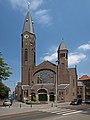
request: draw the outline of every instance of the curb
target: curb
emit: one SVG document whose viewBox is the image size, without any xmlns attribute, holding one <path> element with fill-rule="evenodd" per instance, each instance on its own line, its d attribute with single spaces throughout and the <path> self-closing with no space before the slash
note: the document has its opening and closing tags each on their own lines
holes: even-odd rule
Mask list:
<svg viewBox="0 0 90 120">
<path fill-rule="evenodd" d="M 7 115 L 8 114 L 4 115 L 0 115 L 0 118 L 9 118 L 21 115 L 25 116 L 26 115 L 34 113 L 41 112 L 39 110 L 35 110 L 35 111 L 26 112 L 18 113 L 14 113 Z"/>
</svg>

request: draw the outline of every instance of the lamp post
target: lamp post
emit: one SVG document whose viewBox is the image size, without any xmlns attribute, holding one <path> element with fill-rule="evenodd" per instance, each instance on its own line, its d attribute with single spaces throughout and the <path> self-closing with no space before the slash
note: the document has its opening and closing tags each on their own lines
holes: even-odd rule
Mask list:
<svg viewBox="0 0 90 120">
<path fill-rule="evenodd" d="M 31 94 L 29 95 L 30 107 L 32 107 L 32 98 L 31 100 L 32 95 Z"/>
<path fill-rule="evenodd" d="M 56 66 L 56 106 L 57 108 L 57 103 L 58 91 L 58 63 Z M 57 60 L 56 62 L 58 62 Z"/>
</svg>

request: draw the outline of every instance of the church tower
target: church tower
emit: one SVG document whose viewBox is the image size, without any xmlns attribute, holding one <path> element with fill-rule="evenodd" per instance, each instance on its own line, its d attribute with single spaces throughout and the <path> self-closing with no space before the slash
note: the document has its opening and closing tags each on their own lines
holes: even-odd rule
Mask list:
<svg viewBox="0 0 90 120">
<path fill-rule="evenodd" d="M 63 67 L 61 68 L 65 68 L 64 69 L 68 68 L 68 50 L 65 44 L 63 38 L 60 45 L 59 44 L 58 53 L 58 57 L 59 65 Z"/>
<path fill-rule="evenodd" d="M 69 80 L 68 75 L 69 77 L 68 68 L 68 50 L 65 44 L 63 38 L 60 45 L 59 44 L 58 53 L 58 83 L 61 84 L 68 84 L 69 82 Z"/>
<path fill-rule="evenodd" d="M 32 81 L 32 72 L 34 68 L 36 65 L 36 39 L 35 35 L 34 28 L 32 20 L 30 13 L 30 10 L 28 6 L 28 10 L 24 23 L 22 33 L 22 85 L 31 85 Z"/>
</svg>

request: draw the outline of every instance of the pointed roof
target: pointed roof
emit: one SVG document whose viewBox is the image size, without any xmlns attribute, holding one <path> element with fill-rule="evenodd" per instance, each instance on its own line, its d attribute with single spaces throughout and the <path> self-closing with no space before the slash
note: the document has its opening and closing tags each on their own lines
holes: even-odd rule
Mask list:
<svg viewBox="0 0 90 120">
<path fill-rule="evenodd" d="M 64 39 L 62 37 L 62 40 L 59 46 L 58 50 L 68 50 L 65 43 L 64 44 Z"/>
<path fill-rule="evenodd" d="M 25 19 L 23 28 L 22 33 L 26 32 L 26 31 L 30 33 L 35 34 L 34 31 L 34 29 L 32 20 L 29 10 L 28 12 Z"/>
</svg>

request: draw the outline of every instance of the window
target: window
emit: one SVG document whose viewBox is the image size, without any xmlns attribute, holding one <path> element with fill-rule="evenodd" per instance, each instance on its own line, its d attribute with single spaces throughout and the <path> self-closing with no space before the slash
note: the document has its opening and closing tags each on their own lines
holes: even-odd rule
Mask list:
<svg viewBox="0 0 90 120">
<path fill-rule="evenodd" d="M 66 59 L 68 59 L 68 56 L 66 52 Z"/>
<path fill-rule="evenodd" d="M 39 72 L 37 78 L 37 83 L 54 83 L 54 72 L 53 72 L 49 70 L 43 70 Z"/>
<path fill-rule="evenodd" d="M 73 88 L 74 86 L 74 78 L 73 80 Z"/>
<path fill-rule="evenodd" d="M 39 84 L 39 75 L 37 78 L 37 84 Z"/>
<path fill-rule="evenodd" d="M 59 94 L 61 97 L 61 92 L 59 90 Z"/>
<path fill-rule="evenodd" d="M 35 59 L 35 51 L 34 54 L 34 65 L 36 60 Z"/>
<path fill-rule="evenodd" d="M 28 51 L 29 50 L 25 49 L 25 61 L 28 61 Z"/>
<path fill-rule="evenodd" d="M 82 91 L 79 92 L 82 93 Z"/>
<path fill-rule="evenodd" d="M 63 53 L 59 55 L 61 56 L 59 57 L 65 57 L 65 53 Z"/>
<path fill-rule="evenodd" d="M 73 97 L 75 95 L 73 91 Z"/>
</svg>

